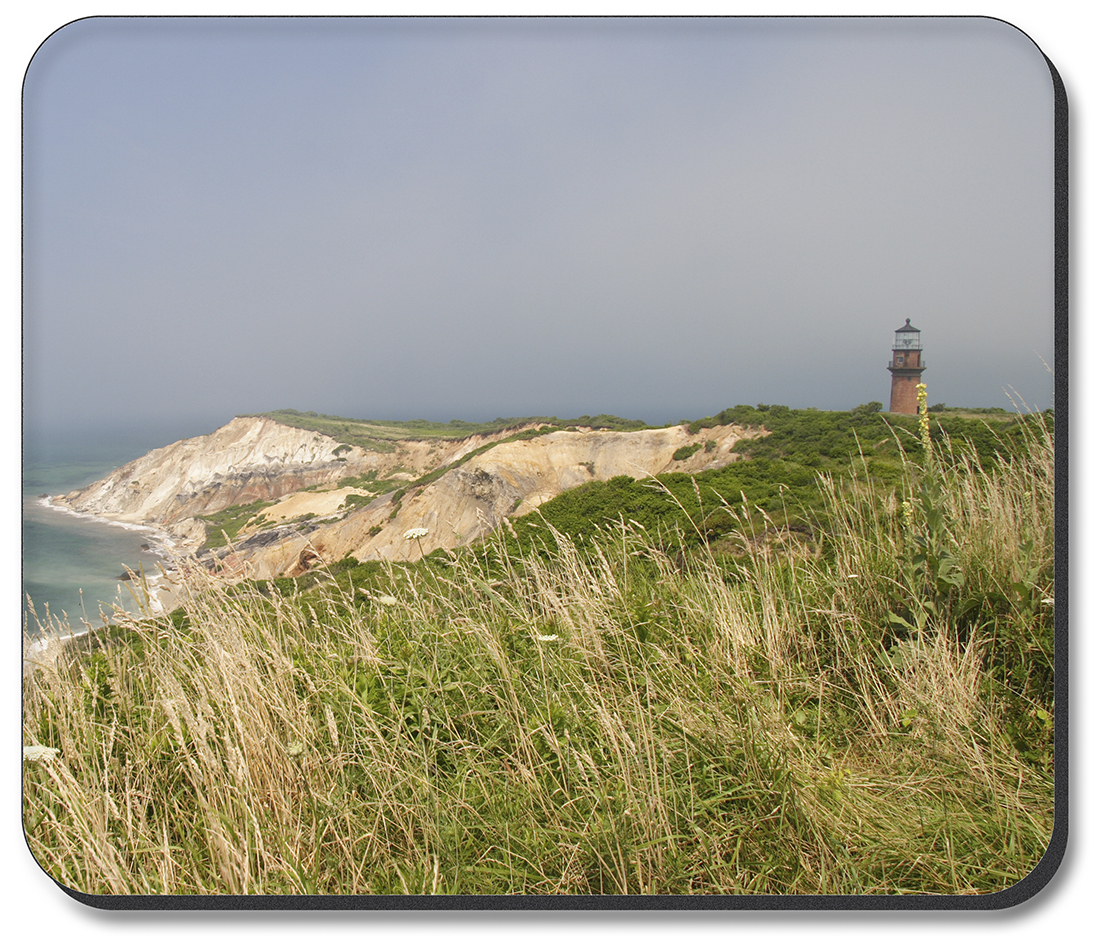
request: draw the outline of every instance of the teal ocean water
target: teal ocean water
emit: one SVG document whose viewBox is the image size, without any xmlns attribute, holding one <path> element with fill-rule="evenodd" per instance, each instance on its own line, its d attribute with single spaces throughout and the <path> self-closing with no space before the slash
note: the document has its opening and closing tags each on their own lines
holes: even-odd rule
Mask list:
<svg viewBox="0 0 1100 944">
<path fill-rule="evenodd" d="M 102 625 L 101 610 L 108 615 L 116 604 L 130 611 L 136 607 L 131 583 L 120 579 L 126 568 L 155 576 L 164 558 L 157 553 L 156 532 L 124 526 L 50 507 L 44 503 L 43 495 L 60 495 L 89 484 L 145 452 L 184 436 L 151 433 L 113 441 L 88 437 L 24 444 L 22 512 L 23 615 L 29 633 L 37 635 L 37 621 L 46 622 L 46 614 L 67 620 L 72 632 L 83 632 L 85 620 L 93 626 Z"/>
</svg>

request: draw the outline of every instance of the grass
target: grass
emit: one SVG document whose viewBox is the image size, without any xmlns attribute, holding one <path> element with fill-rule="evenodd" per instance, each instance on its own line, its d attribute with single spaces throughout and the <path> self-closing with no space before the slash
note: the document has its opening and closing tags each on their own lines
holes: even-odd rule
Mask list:
<svg viewBox="0 0 1100 944">
<path fill-rule="evenodd" d="M 207 534 L 204 548 L 216 548 L 225 547 L 235 539 L 241 530 L 249 523 L 259 523 L 266 520 L 262 514 L 263 510 L 274 505 L 275 501 L 257 500 L 250 503 L 234 505 L 215 513 L 196 516 L 206 524 Z"/>
<path fill-rule="evenodd" d="M 559 420 L 555 417 L 498 418 L 481 424 L 454 419 L 447 423 L 423 420 L 395 421 L 362 420 L 293 409 L 282 409 L 256 415 L 267 417 L 285 425 L 321 433 L 343 444 L 358 446 L 375 452 L 393 452 L 397 442 L 407 440 L 460 440 L 475 435 L 495 434 L 533 424 L 557 428 L 572 426 L 588 426 L 618 430 L 648 429 L 643 421 L 625 419 L 611 415 L 585 416 L 570 420 Z"/>
<path fill-rule="evenodd" d="M 24 824 L 33 854 L 55 880 L 84 892 L 116 894 L 988 894 L 1026 877 L 1047 848 L 1053 825 L 1053 507 L 1053 443 L 1046 424 L 1035 423 L 1024 446 L 985 462 L 963 443 L 929 441 L 904 463 L 901 484 L 885 489 L 858 466 L 819 476 L 819 530 L 811 543 L 748 527 L 749 509 L 728 505 L 735 553 L 717 554 L 704 538 L 682 555 L 662 536 L 624 519 L 576 537 L 543 525 L 540 548 L 520 549 L 503 534 L 461 553 L 436 552 L 412 566 L 340 561 L 307 581 L 225 587 L 195 573 L 172 616 L 118 616 L 112 642 L 61 657 L 25 678 L 24 743 L 58 748 L 58 758 L 24 763 Z"/>
</svg>

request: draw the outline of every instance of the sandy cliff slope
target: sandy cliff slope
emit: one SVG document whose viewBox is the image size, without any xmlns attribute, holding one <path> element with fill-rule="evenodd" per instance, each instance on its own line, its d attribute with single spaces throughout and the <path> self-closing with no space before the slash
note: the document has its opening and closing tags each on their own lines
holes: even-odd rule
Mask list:
<svg viewBox="0 0 1100 944">
<path fill-rule="evenodd" d="M 391 494 L 383 495 L 367 506 L 335 520 L 317 520 L 309 531 L 263 532 L 244 537 L 238 547 L 236 562 L 247 565 L 248 572 L 259 578 L 299 574 L 323 561 L 335 561 L 349 555 L 360 559 L 414 560 L 437 548 L 459 548 L 489 534 L 506 517 L 524 514 L 569 488 L 594 480 L 605 480 L 621 474 L 641 478 L 667 471 L 691 472 L 721 467 L 737 459 L 736 444 L 763 433 L 734 426 L 711 428 L 692 436 L 683 425 L 664 429 L 632 432 L 558 431 L 532 439 L 502 443 L 478 455 L 429 484 L 409 489 L 397 502 Z M 673 454 L 684 444 L 714 442 L 711 452 L 701 449 L 684 461 L 673 460 Z M 317 505 L 308 507 L 293 496 L 295 510 L 315 506 L 321 515 L 325 492 L 312 493 Z M 427 531 L 418 539 L 404 537 L 411 528 Z"/>
<path fill-rule="evenodd" d="M 592 430 L 556 431 L 529 439 L 498 443 L 424 485 L 409 484 L 424 473 L 446 467 L 479 447 L 508 435 L 478 436 L 459 441 L 402 441 L 388 454 L 343 445 L 320 434 L 283 425 L 264 417 L 239 417 L 214 433 L 155 450 L 86 488 L 57 500 L 73 509 L 125 521 L 158 525 L 198 546 L 206 530 L 194 517 L 262 499 L 278 503 L 265 509 L 263 530 L 242 530 L 230 552 L 219 552 L 223 564 L 260 578 L 300 573 L 320 562 L 344 558 L 412 560 L 439 547 L 452 548 L 470 543 L 495 529 L 506 516 L 524 514 L 570 487 L 623 474 L 639 479 L 667 471 L 691 472 L 721 467 L 738 458 L 737 444 L 765 431 L 734 426 L 712 427 L 691 435 L 687 426 L 625 432 Z M 339 484 L 342 479 L 372 471 L 385 483 L 384 493 L 373 499 L 362 490 Z M 685 460 L 672 458 L 677 449 L 697 442 L 702 447 Z M 344 499 L 354 494 L 371 503 L 349 510 Z M 418 540 L 404 537 L 413 528 L 426 530 Z"/>
</svg>

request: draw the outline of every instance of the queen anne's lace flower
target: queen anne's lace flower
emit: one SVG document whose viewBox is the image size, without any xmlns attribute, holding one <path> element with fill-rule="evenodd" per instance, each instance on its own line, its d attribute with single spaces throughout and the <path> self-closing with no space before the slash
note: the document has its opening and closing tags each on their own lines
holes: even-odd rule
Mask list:
<svg viewBox="0 0 1100 944">
<path fill-rule="evenodd" d="M 376 599 L 385 606 L 391 606 L 396 605 L 398 601 L 395 597 L 388 595 L 379 595 Z"/>
<path fill-rule="evenodd" d="M 556 634 L 543 635 L 539 634 L 536 638 L 540 641 L 547 642 L 556 640 L 560 637 Z"/>
<path fill-rule="evenodd" d="M 404 538 L 407 540 L 413 540 L 422 538 L 428 534 L 428 529 L 423 527 L 409 528 L 404 534 Z"/>
<path fill-rule="evenodd" d="M 23 760 L 40 763 L 44 763 L 52 761 L 61 753 L 59 749 L 37 744 L 23 746 Z"/>
</svg>

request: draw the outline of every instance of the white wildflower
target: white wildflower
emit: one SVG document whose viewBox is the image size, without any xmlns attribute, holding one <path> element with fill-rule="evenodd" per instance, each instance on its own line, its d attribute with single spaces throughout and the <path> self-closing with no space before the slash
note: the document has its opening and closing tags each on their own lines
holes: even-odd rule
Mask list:
<svg viewBox="0 0 1100 944">
<path fill-rule="evenodd" d="M 286 749 L 289 756 L 295 758 L 303 754 L 305 749 L 305 748 L 302 742 L 296 740 L 289 743 Z"/>
<path fill-rule="evenodd" d="M 429 529 L 423 527 L 409 528 L 404 534 L 404 538 L 407 540 L 416 540 L 424 537 L 429 533 Z"/>
<path fill-rule="evenodd" d="M 385 606 L 395 606 L 398 602 L 397 598 L 389 595 L 379 595 L 376 599 Z"/>
<path fill-rule="evenodd" d="M 51 761 L 61 754 L 59 749 L 36 744 L 23 746 L 23 756 L 24 760 L 38 763 L 46 763 Z"/>
<path fill-rule="evenodd" d="M 545 642 L 557 640 L 560 637 L 556 634 L 542 635 L 540 634 L 535 637 L 540 641 Z"/>
</svg>

